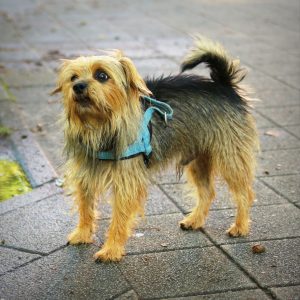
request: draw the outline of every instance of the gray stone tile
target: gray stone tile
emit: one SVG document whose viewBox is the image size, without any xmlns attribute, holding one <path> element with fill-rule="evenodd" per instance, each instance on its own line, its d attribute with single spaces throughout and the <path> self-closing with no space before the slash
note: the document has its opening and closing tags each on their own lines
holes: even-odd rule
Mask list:
<svg viewBox="0 0 300 300">
<path fill-rule="evenodd" d="M 16 209 L 1 216 L 0 221 L 0 239 L 4 239 L 7 245 L 17 247 L 23 248 L 44 253 L 50 252 L 67 243 L 67 235 L 75 225 L 76 218 L 70 215 L 71 206 L 62 195 L 56 195 L 38 202 Z"/>
<path fill-rule="evenodd" d="M 149 76 L 150 78 L 154 76 L 161 76 L 163 73 L 164 75 L 177 74 L 179 71 L 179 66 L 175 62 L 170 59 L 164 58 L 150 58 L 148 59 L 135 59 L 134 62 L 137 69 L 140 74 L 144 77 L 145 77 Z"/>
<path fill-rule="evenodd" d="M 258 160 L 258 167 L 257 172 L 258 176 L 274 176 L 281 175 L 296 174 L 300 173 L 300 149 L 291 149 L 287 150 L 264 151 L 259 157 Z"/>
<path fill-rule="evenodd" d="M 272 128 L 267 128 L 261 129 L 259 130 L 260 136 L 259 135 L 261 148 L 262 151 L 269 150 L 287 149 L 292 148 L 300 147 L 300 140 L 295 137 L 288 132 L 283 129 L 274 127 L 270 127 Z"/>
<path fill-rule="evenodd" d="M 265 182 L 277 191 L 288 198 L 290 201 L 295 202 L 300 202 L 300 174 L 296 175 L 277 176 L 271 177 L 266 177 L 262 179 Z"/>
<path fill-rule="evenodd" d="M 259 111 L 265 116 L 272 120 L 276 123 L 282 126 L 291 125 L 299 125 L 300 121 L 300 106 L 284 106 L 286 107 L 270 108 L 260 108 Z"/>
<path fill-rule="evenodd" d="M 7 299 L 90 299 L 110 299 L 129 290 L 130 288 L 115 264 L 98 264 L 94 262 L 92 255 L 97 249 L 92 246 L 83 246 L 73 247 L 69 247 L 42 258 L 15 271 L 0 277 L 0 293 L 2 298 Z"/>
<path fill-rule="evenodd" d="M 273 123 L 269 120 L 262 116 L 256 111 L 254 111 L 253 114 L 256 121 L 257 128 L 264 128 L 273 127 L 274 125 L 274 123 Z"/>
<path fill-rule="evenodd" d="M 194 300 L 221 300 L 219 299 L 226 300 L 256 300 L 254 299 L 265 300 L 270 299 L 262 290 L 254 289 L 249 289 L 251 290 L 234 291 L 230 291 L 226 292 L 218 293 L 203 295 L 192 296 L 186 297 L 173 298 L 171 299 L 178 300 L 187 300 L 185 299 Z"/>
<path fill-rule="evenodd" d="M 279 300 L 299 300 L 300 298 L 300 285 L 296 285 L 298 286 L 290 286 L 274 288 L 271 288 L 271 290 L 276 296 Z"/>
<path fill-rule="evenodd" d="M 3 110 L 0 111 L 0 118 L 3 123 L 12 130 L 12 132 L 9 137 L 14 149 L 14 154 L 18 161 L 21 165 L 29 179 L 32 186 L 34 187 L 39 186 L 56 178 L 57 174 L 47 159 L 30 131 L 26 129 L 26 126 L 19 108 L 15 102 L 4 102 L 2 106 Z"/>
<path fill-rule="evenodd" d="M 225 244 L 240 243 L 248 241 L 255 241 L 271 239 L 275 239 L 298 236 L 300 228 L 300 210 L 291 204 L 280 204 L 282 205 L 259 206 L 251 208 L 251 224 L 249 236 L 235 238 L 229 237 L 225 232 L 234 221 L 236 211 L 231 209 L 225 210 L 212 211 L 209 213 L 207 221 L 204 227 L 205 231 L 217 244 Z"/>
<path fill-rule="evenodd" d="M 298 284 L 300 283 L 299 272 L 300 238 L 292 239 L 268 241 L 260 242 L 260 244 L 264 245 L 266 249 L 266 253 L 257 254 L 253 254 L 251 248 L 254 243 L 247 243 L 232 245 L 226 245 L 221 247 L 235 260 L 244 268 L 263 286 Z"/>
<path fill-rule="evenodd" d="M 51 183 L 45 184 L 40 187 L 37 188 L 32 190 L 32 191 L 22 195 L 16 196 L 12 198 L 7 201 L 2 202 L 0 206 L 0 215 L 4 213 L 6 213 L 20 207 L 25 206 L 32 203 L 46 198 L 53 195 L 57 194 L 62 193 L 62 189 L 58 187 L 53 182 Z"/>
<path fill-rule="evenodd" d="M 139 221 L 133 234 L 129 239 L 126 245 L 126 254 L 154 252 L 157 251 L 166 251 L 170 250 L 194 247 L 204 247 L 212 245 L 202 232 L 198 231 L 190 232 L 181 230 L 178 224 L 183 218 L 183 214 L 169 214 L 171 215 L 148 216 L 144 219 Z M 97 241 L 102 240 L 103 242 L 104 235 L 108 227 L 108 222 L 100 222 L 100 231 L 97 235 Z"/>
<path fill-rule="evenodd" d="M 164 184 L 160 186 L 177 204 L 182 210 L 186 213 L 190 212 L 195 205 L 195 199 L 189 195 L 189 190 L 185 184 Z M 288 202 L 262 183 L 256 180 L 254 184 L 254 190 L 256 193 L 256 198 L 254 201 L 253 206 L 257 206 L 275 204 L 285 204 Z M 212 204 L 211 208 L 212 210 L 230 208 L 234 208 L 235 204 L 234 203 L 226 185 L 222 182 L 218 180 L 216 183 L 216 197 Z"/>
<path fill-rule="evenodd" d="M 300 125 L 292 125 L 290 126 L 285 126 L 285 129 L 293 134 L 299 138 L 300 138 Z"/>
<path fill-rule="evenodd" d="M 133 288 L 142 299 L 172 297 L 209 292 L 215 292 L 226 291 L 238 288 L 247 288 L 255 286 L 242 272 L 217 249 L 212 247 L 184 250 L 140 255 L 128 256 L 120 263 L 120 269 Z"/>
<path fill-rule="evenodd" d="M 34 259 L 40 257 L 39 255 L 30 253 L 27 253 L 3 247 L 0 246 L 0 276 L 4 274 L 9 271 L 13 270 L 19 266 L 29 262 Z"/>
<path fill-rule="evenodd" d="M 121 295 L 116 298 L 113 299 L 120 300 L 138 300 L 139 298 L 137 294 L 136 295 L 135 291 L 131 290 L 132 291 L 129 291 Z"/>
<path fill-rule="evenodd" d="M 56 76 L 54 72 L 44 67 L 35 66 L 34 68 L 27 66 L 17 69 L 15 65 L 11 65 L 6 68 L 5 73 L 0 76 L 1 77 L 3 76 L 4 81 L 11 87 L 23 87 L 30 86 L 47 85 L 55 83 Z"/>
<path fill-rule="evenodd" d="M 256 107 L 269 107 L 276 106 L 280 107 L 287 105 L 295 105 L 299 104 L 300 100 L 300 92 L 298 89 L 294 89 L 287 87 L 277 88 L 279 87 L 274 87 L 271 89 L 267 89 L 261 90 L 257 92 L 257 97 L 262 100 L 256 104 Z"/>
<path fill-rule="evenodd" d="M 179 212 L 179 210 L 165 194 L 160 190 L 158 186 L 154 185 L 151 185 L 148 190 L 148 198 L 146 202 L 145 209 L 145 216 L 154 215 L 167 214 Z M 111 205 L 107 203 L 103 202 L 100 201 L 99 209 L 101 213 L 101 218 L 107 219 L 106 218 L 111 218 Z"/>
</svg>

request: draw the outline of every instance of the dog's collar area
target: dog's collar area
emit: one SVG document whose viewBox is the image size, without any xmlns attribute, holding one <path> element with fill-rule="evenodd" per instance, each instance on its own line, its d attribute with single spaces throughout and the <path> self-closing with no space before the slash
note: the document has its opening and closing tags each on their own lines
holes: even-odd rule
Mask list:
<svg viewBox="0 0 300 300">
<path fill-rule="evenodd" d="M 149 106 L 145 111 L 142 120 L 139 133 L 136 141 L 127 148 L 120 157 L 116 157 L 114 151 L 99 151 L 97 154 L 97 158 L 100 160 L 111 160 L 115 161 L 120 160 L 129 159 L 141 154 L 145 155 L 144 156 L 144 161 L 147 166 L 149 159 L 152 152 L 151 139 L 151 129 L 149 129 L 149 125 L 154 113 L 155 112 L 159 113 L 163 118 L 165 122 L 172 119 L 173 115 L 173 110 L 170 105 L 147 96 L 143 96 L 142 99 L 147 102 L 148 102 Z"/>
</svg>

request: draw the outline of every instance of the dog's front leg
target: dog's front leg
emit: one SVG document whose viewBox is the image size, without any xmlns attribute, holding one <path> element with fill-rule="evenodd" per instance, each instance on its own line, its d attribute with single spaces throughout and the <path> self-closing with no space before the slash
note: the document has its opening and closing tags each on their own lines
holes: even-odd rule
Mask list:
<svg viewBox="0 0 300 300">
<path fill-rule="evenodd" d="M 91 191 L 84 187 L 84 186 L 81 182 L 77 184 L 75 192 L 75 200 L 77 205 L 79 216 L 79 221 L 77 226 L 73 232 L 68 236 L 68 243 L 72 244 L 93 243 L 93 235 L 95 231 L 95 222 L 97 214 L 96 204 L 97 194 L 93 191 Z"/>
<path fill-rule="evenodd" d="M 115 190 L 115 194 L 111 204 L 113 209 L 111 222 L 107 234 L 107 238 L 101 250 L 95 253 L 94 257 L 96 261 L 119 261 L 125 253 L 125 244 L 128 238 L 131 234 L 131 231 L 135 220 L 138 213 L 143 214 L 144 201 L 146 197 L 146 190 L 143 186 L 136 189 L 132 187 L 133 192 L 127 192 L 123 190 Z"/>
</svg>

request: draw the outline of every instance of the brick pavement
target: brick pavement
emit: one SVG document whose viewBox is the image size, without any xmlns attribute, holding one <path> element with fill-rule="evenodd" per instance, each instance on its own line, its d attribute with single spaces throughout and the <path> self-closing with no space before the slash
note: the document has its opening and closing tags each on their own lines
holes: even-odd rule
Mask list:
<svg viewBox="0 0 300 300">
<path fill-rule="evenodd" d="M 9 153 L 21 162 L 35 189 L 31 192 L 0 203 L 0 299 L 250 299 L 300 299 L 300 230 L 299 198 L 300 160 L 300 93 L 299 89 L 300 73 L 300 4 L 298 0 L 284 1 L 277 0 L 211 1 L 207 0 L 167 1 L 78 1 L 5 0 L 0 2 L 0 120 L 15 130 L 11 137 L 0 142 L 0 156 Z M 182 56 L 191 44 L 188 34 L 199 32 L 223 43 L 234 56 L 238 56 L 250 71 L 247 82 L 253 86 L 260 101 L 254 111 L 261 137 L 262 151 L 260 155 L 255 186 L 257 197 L 252 210 L 252 230 L 247 238 L 230 239 L 224 233 L 234 217 L 234 205 L 230 202 L 227 188 L 219 182 L 217 195 L 204 230 L 197 232 L 183 232 L 178 227 L 178 223 L 194 204 L 181 189 L 184 179 L 178 182 L 172 171 L 162 174 L 152 187 L 146 209 L 146 219 L 141 221 L 126 248 L 128 255 L 118 264 L 94 264 L 92 255 L 103 240 L 110 214 L 109 206 L 101 203 L 102 217 L 94 245 L 73 247 L 66 245 L 66 236 L 76 222 L 76 217 L 70 216 L 71 200 L 63 197 L 61 190 L 53 183 L 56 175 L 51 166 L 59 173 L 62 160 L 60 152 L 62 136 L 58 121 L 61 105 L 58 98 L 49 98 L 48 93 L 54 85 L 59 58 L 96 53 L 97 49 L 119 48 L 132 58 L 142 76 L 176 73 Z M 251 245 L 261 242 L 266 248 L 266 252 L 257 256 L 251 253 Z"/>
</svg>

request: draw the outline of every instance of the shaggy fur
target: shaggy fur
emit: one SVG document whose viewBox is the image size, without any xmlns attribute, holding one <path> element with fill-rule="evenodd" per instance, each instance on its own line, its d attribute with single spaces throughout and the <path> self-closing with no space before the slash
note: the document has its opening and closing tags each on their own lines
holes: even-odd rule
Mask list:
<svg viewBox="0 0 300 300">
<path fill-rule="evenodd" d="M 196 38 L 195 46 L 187 55 L 182 64 L 182 72 L 174 76 L 143 80 L 130 60 L 118 51 L 105 56 L 80 57 L 74 60 L 64 61 L 60 70 L 57 87 L 54 92 L 62 92 L 64 104 L 66 165 L 66 185 L 73 190 L 79 213 L 79 223 L 68 239 L 70 244 L 91 243 L 95 229 L 97 201 L 110 189 L 112 196 L 111 202 L 113 211 L 106 242 L 100 251 L 95 254 L 95 259 L 102 261 L 116 261 L 122 258 L 126 241 L 130 235 L 136 216 L 143 213 L 144 203 L 147 197 L 147 187 L 151 178 L 157 171 L 162 170 L 170 164 L 176 164 L 178 170 L 185 169 L 189 181 L 196 191 L 197 204 L 191 213 L 180 222 L 181 229 L 199 229 L 204 225 L 210 205 L 215 195 L 214 180 L 217 175 L 222 176 L 227 183 L 237 205 L 237 218 L 227 232 L 232 236 L 246 235 L 249 230 L 249 210 L 254 198 L 252 187 L 255 168 L 255 154 L 259 146 L 254 120 L 250 113 L 247 93 L 239 85 L 245 74 L 237 60 L 232 60 L 220 45 L 205 39 Z M 118 157 L 137 137 L 145 103 L 141 100 L 143 95 L 149 95 L 170 105 L 174 111 L 173 119 L 166 124 L 159 114 L 154 114 L 152 121 L 152 143 L 153 152 L 146 166 L 142 155 L 127 160 L 105 161 L 97 159 L 96 154 L 98 150 L 113 150 Z M 205 62 L 211 71 L 211 78 L 205 78 L 195 75 L 188 75 L 183 72 L 196 66 Z M 80 93 L 76 92 L 79 87 L 83 89 Z"/>
</svg>

